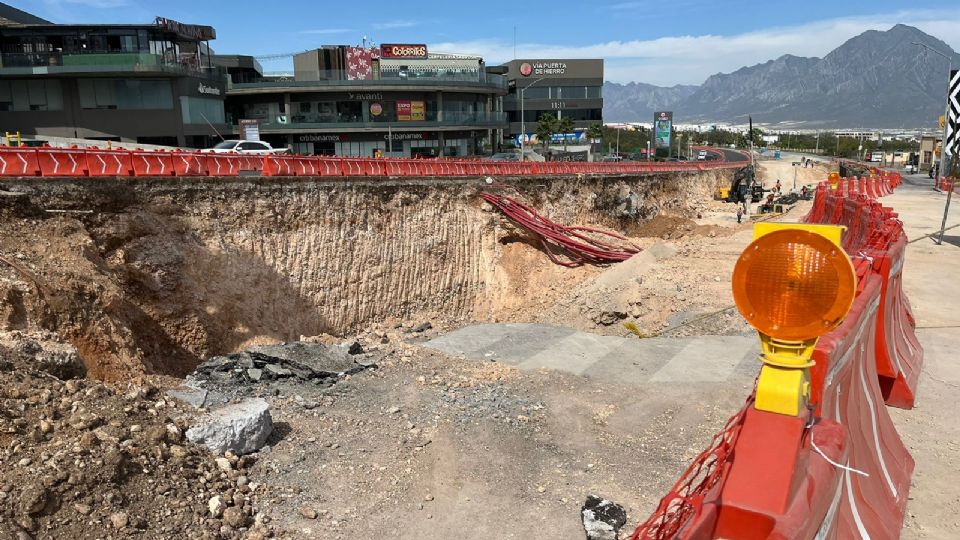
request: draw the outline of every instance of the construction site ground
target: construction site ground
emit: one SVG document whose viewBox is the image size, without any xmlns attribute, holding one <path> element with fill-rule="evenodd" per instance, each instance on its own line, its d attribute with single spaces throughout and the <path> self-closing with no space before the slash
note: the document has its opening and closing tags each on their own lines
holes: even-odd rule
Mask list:
<svg viewBox="0 0 960 540">
<path fill-rule="evenodd" d="M 686 467 L 749 395 L 759 366 L 755 336 L 733 308 L 729 282 L 734 263 L 751 238 L 751 223 L 737 224 L 733 205 L 703 199 L 692 216 L 662 215 L 624 232 L 646 250 L 620 266 L 567 269 L 551 264 L 540 249 L 526 242 L 503 242 L 504 300 L 489 321 L 464 321 L 425 316 L 382 320 L 349 337 L 315 336 L 307 340 L 326 344 L 357 340 L 370 367 L 326 385 L 309 382 L 264 383 L 242 391 L 268 400 L 276 427 L 267 448 L 224 469 L 207 453 L 181 441 L 181 433 L 199 412 L 163 393 L 182 384 L 179 378 L 150 376 L 106 384 L 88 380 L 68 385 L 36 371 L 26 362 L 37 347 L 56 348 L 57 336 L 4 332 L 0 352 L 20 358 L 0 369 L 4 412 L 28 401 L 27 411 L 1 417 L 13 429 L 0 435 L 0 539 L 26 530 L 34 538 L 245 538 L 551 539 L 583 538 L 580 509 L 588 493 L 606 497 L 627 508 L 630 530 L 650 513 Z M 957 334 L 960 287 L 949 271 L 960 263 L 960 227 L 950 230 L 942 247 L 924 236 L 939 228 L 944 197 L 916 178 L 882 201 L 898 210 L 910 238 L 903 278 L 926 353 L 916 409 L 892 412 L 898 428 L 917 463 L 903 538 L 955 538 L 960 535 L 960 424 L 952 410 L 960 383 L 960 369 L 950 355 L 960 344 Z M 761 177 L 769 187 L 779 176 L 785 188 L 794 171 L 788 161 L 762 161 Z M 237 501 L 230 520 L 210 518 L 207 501 L 215 495 Z M 135 448 L 133 462 L 118 463 L 108 438 L 112 432 L 122 446 Z M 799 170 L 804 183 L 823 179 L 827 167 Z M 798 220 L 810 206 L 803 200 L 780 220 Z M 16 250 L 5 245 L 2 254 L 16 261 Z M 956 211 L 947 226 L 960 226 Z M 163 505 L 149 495 L 163 492 Z"/>
</svg>

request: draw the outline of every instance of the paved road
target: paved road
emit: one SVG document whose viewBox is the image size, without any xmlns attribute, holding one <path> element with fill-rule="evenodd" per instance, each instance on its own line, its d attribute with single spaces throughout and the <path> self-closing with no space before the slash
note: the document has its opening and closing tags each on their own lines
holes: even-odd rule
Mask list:
<svg viewBox="0 0 960 540">
<path fill-rule="evenodd" d="M 471 325 L 429 341 L 426 346 L 454 355 L 474 360 L 503 362 L 524 369 L 536 370 L 544 368 L 560 370 L 607 382 L 632 384 L 710 382 L 751 382 L 758 372 L 759 345 L 756 336 L 708 336 L 685 338 L 660 337 L 643 339 L 600 335 L 547 325 L 519 323 Z"/>
</svg>

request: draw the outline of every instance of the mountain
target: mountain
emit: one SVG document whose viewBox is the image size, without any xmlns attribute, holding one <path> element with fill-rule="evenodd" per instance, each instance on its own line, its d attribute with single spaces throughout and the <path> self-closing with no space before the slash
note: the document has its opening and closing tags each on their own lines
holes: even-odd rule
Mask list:
<svg viewBox="0 0 960 540">
<path fill-rule="evenodd" d="M 764 63 L 742 68 L 732 73 L 713 75 L 687 96 L 672 102 L 677 122 L 721 122 L 744 123 L 750 114 L 756 123 L 787 124 L 799 127 L 861 127 L 884 128 L 930 126 L 944 112 L 946 76 L 946 60 L 912 43 L 918 42 L 953 55 L 954 66 L 960 66 L 960 56 L 944 42 L 913 27 L 899 24 L 886 31 L 868 31 L 852 38 L 822 58 L 807 58 L 788 55 Z M 623 118 L 622 105 L 611 102 L 610 118 Z M 646 121 L 649 115 L 645 114 L 631 120 Z M 607 113 L 605 93 L 605 120 Z"/>
<path fill-rule="evenodd" d="M 643 83 L 631 82 L 625 85 L 611 82 L 605 82 L 603 88 L 604 110 L 604 120 L 610 122 L 639 121 L 652 121 L 654 112 L 664 110 L 672 110 L 675 105 L 695 92 L 698 87 L 689 85 L 676 85 L 672 87 L 662 87 Z"/>
</svg>

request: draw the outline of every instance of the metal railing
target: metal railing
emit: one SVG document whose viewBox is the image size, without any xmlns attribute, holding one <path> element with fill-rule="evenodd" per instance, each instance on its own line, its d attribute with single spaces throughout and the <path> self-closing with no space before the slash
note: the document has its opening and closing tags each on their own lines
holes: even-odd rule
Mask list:
<svg viewBox="0 0 960 540">
<path fill-rule="evenodd" d="M 227 70 L 218 66 L 199 65 L 195 58 L 185 58 L 175 61 L 167 59 L 158 54 L 144 53 L 81 53 L 40 52 L 36 53 L 0 53 L 0 73 L 7 75 L 30 74 L 82 73 L 137 72 L 159 72 L 175 74 L 205 75 L 210 77 L 221 78 L 225 76 Z"/>
<path fill-rule="evenodd" d="M 357 80 L 350 80 L 338 78 L 343 72 L 311 72 L 311 78 L 316 77 L 316 80 L 274 80 L 249 83 L 230 83 L 228 90 L 276 89 L 314 87 L 322 88 L 327 87 L 359 87 L 372 92 L 381 87 L 397 87 L 412 86 L 435 87 L 439 86 L 456 87 L 479 87 L 507 91 L 507 82 L 504 76 L 484 73 L 474 74 L 457 73 L 408 75 L 407 77 L 389 76 L 384 72 L 379 79 Z"/>
<path fill-rule="evenodd" d="M 363 120 L 362 116 L 342 114 L 335 117 L 304 114 L 294 114 L 285 122 L 280 122 L 275 119 L 261 122 L 260 127 L 265 130 L 304 129 L 382 128 L 392 128 L 435 127 L 456 126 L 490 128 L 506 127 L 507 119 L 505 112 L 475 112 L 443 111 L 442 116 L 435 111 L 429 111 L 424 116 L 424 120 L 398 120 L 392 117 Z"/>
</svg>

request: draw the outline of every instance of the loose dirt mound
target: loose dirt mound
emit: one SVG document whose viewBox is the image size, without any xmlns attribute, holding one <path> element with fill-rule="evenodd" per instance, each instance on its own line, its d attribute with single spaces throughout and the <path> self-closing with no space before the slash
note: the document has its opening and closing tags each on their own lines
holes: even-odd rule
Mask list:
<svg viewBox="0 0 960 540">
<path fill-rule="evenodd" d="M 699 225 L 692 219 L 677 216 L 659 215 L 648 221 L 640 223 L 632 223 L 625 227 L 625 234 L 635 237 L 643 237 L 667 239 L 678 239 L 693 236 L 725 236 L 731 234 L 735 230 L 711 225 Z"/>
<path fill-rule="evenodd" d="M 255 507 L 259 494 L 244 476 L 253 459 L 231 457 L 229 471 L 219 467 L 206 449 L 195 447 L 182 438 L 191 414 L 150 386 L 132 386 L 123 390 L 88 380 L 61 380 L 37 367 L 49 368 L 50 364 L 37 362 L 44 357 L 69 358 L 68 345 L 49 341 L 50 336 L 32 336 L 15 332 L 0 334 L 0 424 L 0 459 L 4 471 L 0 483 L 0 538 L 30 538 L 23 533 L 44 538 L 102 538 L 106 535 L 127 538 L 262 538 L 271 532 L 256 517 Z M 211 516 L 207 501 L 218 495 L 228 509 Z"/>
</svg>

